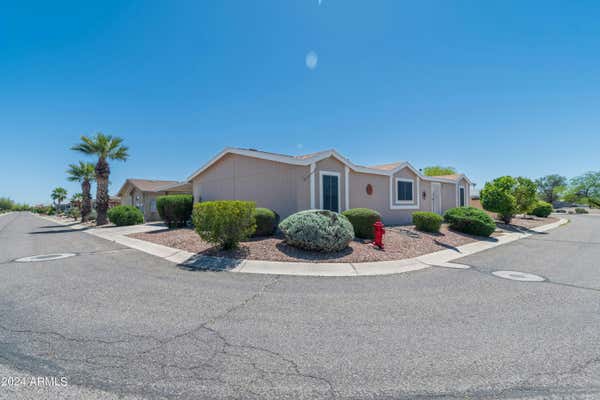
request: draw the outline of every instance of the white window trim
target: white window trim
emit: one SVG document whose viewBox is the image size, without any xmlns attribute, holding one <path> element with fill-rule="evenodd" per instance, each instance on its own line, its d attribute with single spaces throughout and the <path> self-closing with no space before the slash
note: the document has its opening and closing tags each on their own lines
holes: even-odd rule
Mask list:
<svg viewBox="0 0 600 400">
<path fill-rule="evenodd" d="M 420 209 L 420 180 L 418 177 L 415 179 L 406 178 L 390 177 L 390 209 Z M 405 181 L 413 183 L 413 201 L 400 201 L 396 198 L 398 197 L 397 190 L 397 181 Z"/>
<path fill-rule="evenodd" d="M 350 209 L 349 198 L 349 167 L 347 166 L 345 166 L 345 210 L 346 210 Z"/>
<path fill-rule="evenodd" d="M 464 193 L 464 202 L 465 202 L 464 206 L 467 206 L 467 193 L 466 189 L 464 185 L 459 185 L 458 188 L 458 193 L 457 206 L 461 207 L 460 200 L 460 189 L 462 189 Z"/>
<path fill-rule="evenodd" d="M 314 163 L 310 164 L 310 184 L 309 182 L 310 188 L 309 192 L 310 194 L 310 209 L 315 209 L 315 173 L 316 165 L 317 164 Z"/>
<path fill-rule="evenodd" d="M 338 201 L 338 212 L 342 212 L 341 203 L 340 191 L 341 181 L 341 173 L 334 171 L 328 171 L 320 170 L 319 173 L 319 181 L 320 203 L 320 209 L 324 209 L 324 198 L 323 193 L 324 195 L 323 184 L 323 176 L 336 176 L 338 179 L 338 183 L 337 187 L 338 195 L 337 197 Z"/>
</svg>

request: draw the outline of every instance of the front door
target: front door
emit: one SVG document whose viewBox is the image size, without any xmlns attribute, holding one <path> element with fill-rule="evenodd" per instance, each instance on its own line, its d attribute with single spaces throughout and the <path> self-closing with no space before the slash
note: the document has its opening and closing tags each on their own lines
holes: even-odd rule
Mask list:
<svg viewBox="0 0 600 400">
<path fill-rule="evenodd" d="M 331 174 L 322 174 L 321 177 L 322 182 L 321 189 L 321 208 L 324 209 L 336 212 L 339 212 L 339 176 Z"/>
<path fill-rule="evenodd" d="M 432 182 L 431 185 L 432 210 L 435 213 L 440 214 L 442 213 L 441 192 L 441 183 L 437 182 Z"/>
</svg>

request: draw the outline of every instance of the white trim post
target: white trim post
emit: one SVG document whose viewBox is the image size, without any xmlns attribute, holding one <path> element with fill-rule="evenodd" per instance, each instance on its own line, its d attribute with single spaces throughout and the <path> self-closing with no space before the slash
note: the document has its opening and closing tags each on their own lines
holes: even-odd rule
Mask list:
<svg viewBox="0 0 600 400">
<path fill-rule="evenodd" d="M 349 200 L 349 167 L 347 166 L 345 166 L 345 208 L 346 210 L 350 209 Z"/>
<path fill-rule="evenodd" d="M 316 165 L 317 164 L 314 163 L 310 164 L 310 191 L 309 189 L 310 195 L 310 208 L 313 209 L 315 208 L 315 179 L 314 177 L 315 173 Z"/>
</svg>

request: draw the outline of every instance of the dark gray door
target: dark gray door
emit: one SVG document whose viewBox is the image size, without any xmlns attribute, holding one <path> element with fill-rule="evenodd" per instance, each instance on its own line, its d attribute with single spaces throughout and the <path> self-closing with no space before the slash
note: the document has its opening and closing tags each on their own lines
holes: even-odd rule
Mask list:
<svg viewBox="0 0 600 400">
<path fill-rule="evenodd" d="M 322 175 L 323 209 L 330 210 L 335 212 L 339 212 L 339 177 L 331 175 Z"/>
</svg>

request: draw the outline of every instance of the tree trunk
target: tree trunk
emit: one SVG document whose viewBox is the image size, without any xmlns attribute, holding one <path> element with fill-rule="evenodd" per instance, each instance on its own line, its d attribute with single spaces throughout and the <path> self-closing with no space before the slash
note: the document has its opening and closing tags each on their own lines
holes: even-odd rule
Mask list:
<svg viewBox="0 0 600 400">
<path fill-rule="evenodd" d="M 107 215 L 108 205 L 109 203 L 108 186 L 110 170 L 109 166 L 105 159 L 100 158 L 95 168 L 97 185 L 96 202 L 96 208 L 97 214 L 96 225 L 99 226 L 104 225 L 108 223 Z"/>
<path fill-rule="evenodd" d="M 82 196 L 81 219 L 82 222 L 87 222 L 90 213 L 92 208 L 91 201 L 91 183 L 87 180 L 82 181 Z"/>
</svg>

